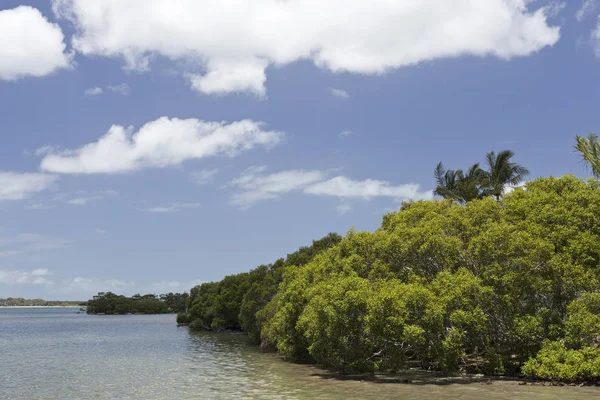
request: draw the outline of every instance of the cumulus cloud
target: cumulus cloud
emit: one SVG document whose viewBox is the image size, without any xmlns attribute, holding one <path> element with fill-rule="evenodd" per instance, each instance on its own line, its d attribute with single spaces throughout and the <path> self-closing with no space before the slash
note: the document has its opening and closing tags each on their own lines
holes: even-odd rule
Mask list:
<svg viewBox="0 0 600 400">
<path fill-rule="evenodd" d="M 249 168 L 230 184 L 240 191 L 232 196 L 230 204 L 243 208 L 247 208 L 258 202 L 278 198 L 283 194 L 295 191 L 300 191 L 305 194 L 336 197 L 349 200 L 354 199 L 370 200 L 376 197 L 388 197 L 399 201 L 404 200 L 417 200 L 433 198 L 433 191 L 421 191 L 419 184 L 391 185 L 389 182 L 369 179 L 360 181 L 350 179 L 344 176 L 339 176 L 327 179 L 328 173 L 316 170 L 307 171 L 301 170 L 293 170 L 283 171 L 267 175 L 261 174 L 266 170 L 266 166 Z M 343 205 L 338 211 L 349 211 L 348 205 Z"/>
<path fill-rule="evenodd" d="M 204 170 L 192 172 L 191 177 L 191 179 L 195 184 L 200 185 L 205 185 L 211 183 L 212 183 L 214 177 L 218 172 L 218 170 L 214 169 L 210 170 Z"/>
<path fill-rule="evenodd" d="M 340 89 L 330 88 L 330 92 L 332 95 L 332 96 L 343 99 L 347 99 L 351 97 L 350 96 L 348 92 L 344 90 Z"/>
<path fill-rule="evenodd" d="M 52 175 L 37 173 L 35 173 L 0 172 L 0 201 L 5 200 L 19 200 L 27 198 L 34 194 L 45 190 L 51 187 L 56 182 L 58 178 Z"/>
<path fill-rule="evenodd" d="M 5 269 L 0 269 L 0 283 L 8 285 L 24 284 L 45 285 L 51 285 L 52 281 L 47 278 L 52 273 L 47 269 L 36 269 L 32 271 L 9 270 Z"/>
<path fill-rule="evenodd" d="M 98 87 L 93 87 L 95 88 L 90 88 L 85 90 L 85 92 L 84 92 L 86 96 L 96 96 L 101 94 L 104 92 L 102 88 Z"/>
<path fill-rule="evenodd" d="M 136 132 L 118 125 L 113 125 L 106 134 L 97 141 L 86 145 L 78 149 L 49 153 L 41 162 L 41 170 L 67 174 L 106 174 L 127 172 L 152 167 L 157 168 L 178 165 L 187 160 L 203 158 L 220 155 L 234 156 L 241 152 L 258 147 L 272 148 L 282 140 L 284 133 L 263 130 L 263 124 L 250 120 L 243 120 L 231 123 L 219 122 L 207 122 L 196 119 L 182 119 L 162 117 L 143 126 Z"/>
<path fill-rule="evenodd" d="M 16 8 L 0 11 L 0 38 L 4 38 L 0 43 L 0 80 L 14 80 L 28 76 L 39 77 L 46 76 L 60 69 L 71 68 L 71 55 L 65 51 L 67 45 L 63 42 L 64 37 L 60 27 L 56 24 L 50 23 L 37 9 L 27 6 L 20 6 Z"/>
<path fill-rule="evenodd" d="M 270 65 L 283 65 L 305 59 L 311 60 L 316 66 L 335 72 L 375 74 L 425 61 L 464 55 L 493 56 L 505 59 L 529 55 L 556 43 L 560 36 L 559 27 L 549 25 L 548 16 L 553 11 L 547 7 L 533 9 L 531 0 L 455 0 L 449 5 L 438 0 L 404 1 L 374 0 L 330 0 L 326 2 L 313 0 L 277 1 L 272 0 L 207 2 L 194 0 L 52 0 L 55 15 L 72 21 L 76 31 L 71 43 L 77 51 L 88 56 L 118 57 L 123 60 L 127 69 L 141 71 L 149 70 L 153 56 L 162 56 L 186 66 L 185 75 L 193 89 L 202 93 L 215 94 L 245 91 L 261 96 L 265 94 L 266 68 Z"/>
<path fill-rule="evenodd" d="M 178 212 L 185 209 L 191 209 L 200 208 L 202 205 L 199 203 L 180 203 L 176 202 L 165 206 L 158 206 L 152 207 L 145 209 L 145 211 L 155 213 L 171 213 Z"/>
</svg>

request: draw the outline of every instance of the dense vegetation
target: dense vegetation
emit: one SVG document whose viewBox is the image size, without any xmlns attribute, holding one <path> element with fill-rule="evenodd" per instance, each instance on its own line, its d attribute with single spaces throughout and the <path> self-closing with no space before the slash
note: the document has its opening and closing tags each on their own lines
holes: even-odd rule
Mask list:
<svg viewBox="0 0 600 400">
<path fill-rule="evenodd" d="M 87 302 L 87 314 L 157 314 L 183 312 L 186 308 L 187 293 L 174 293 L 162 294 L 158 296 L 151 294 L 141 295 L 137 294 L 131 297 L 115 294 L 111 292 L 100 292 Z"/>
<path fill-rule="evenodd" d="M 338 235 L 331 233 L 321 239 L 314 241 L 311 246 L 301 248 L 284 259 L 279 259 L 272 264 L 259 266 L 250 272 L 227 276 L 221 281 L 202 284 L 191 289 L 190 296 L 188 300 L 189 314 L 182 314 L 178 316 L 178 322 L 190 322 L 190 328 L 198 330 L 244 330 L 255 341 L 259 341 L 262 322 L 257 316 L 257 312 L 263 309 L 275 295 L 285 272 L 291 266 L 301 266 L 310 262 L 317 254 L 338 244 L 342 238 Z"/>
<path fill-rule="evenodd" d="M 0 306 L 12 307 L 23 306 L 41 306 L 78 306 L 83 304 L 85 302 L 77 301 L 49 301 L 41 299 L 34 299 L 14 298 L 10 297 L 5 299 L 0 298 Z"/>
<path fill-rule="evenodd" d="M 596 380 L 600 378 L 600 188 L 597 180 L 582 181 L 572 175 L 559 178 L 539 178 L 503 197 L 498 191 L 467 201 L 444 200 L 405 203 L 399 211 L 384 216 L 381 227 L 374 232 L 350 232 L 342 239 L 329 240 L 327 244 L 310 247 L 310 255 L 299 261 L 292 256 L 268 266 L 262 266 L 248 273 L 226 277 L 223 281 L 194 287 L 189 299 L 191 327 L 197 329 L 240 329 L 248 332 L 266 348 L 275 348 L 287 358 L 311 360 L 335 369 L 375 372 L 413 366 L 449 371 L 462 370 L 492 373 L 521 373 L 545 379 Z"/>
</svg>

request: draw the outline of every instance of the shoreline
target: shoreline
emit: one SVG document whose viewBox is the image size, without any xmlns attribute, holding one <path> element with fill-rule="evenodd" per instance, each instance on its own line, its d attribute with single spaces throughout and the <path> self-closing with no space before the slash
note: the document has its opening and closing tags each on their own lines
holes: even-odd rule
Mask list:
<svg viewBox="0 0 600 400">
<path fill-rule="evenodd" d="M 38 306 L 0 306 L 0 309 L 5 308 L 80 308 L 84 306 L 79 306 L 75 305 L 71 306 L 46 306 L 40 305 Z"/>
</svg>

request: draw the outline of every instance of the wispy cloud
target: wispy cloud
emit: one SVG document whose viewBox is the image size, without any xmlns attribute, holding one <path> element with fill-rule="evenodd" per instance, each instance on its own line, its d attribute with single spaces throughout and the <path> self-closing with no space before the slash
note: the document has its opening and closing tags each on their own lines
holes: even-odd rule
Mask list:
<svg viewBox="0 0 600 400">
<path fill-rule="evenodd" d="M 109 85 L 105 88 L 108 90 L 122 95 L 128 95 L 130 92 L 130 88 L 128 84 L 126 83 L 121 83 L 123 84 L 115 85 Z"/>
<path fill-rule="evenodd" d="M 343 99 L 347 99 L 351 97 L 350 96 L 348 92 L 342 89 L 330 88 L 330 93 L 335 97 Z"/>
<path fill-rule="evenodd" d="M 191 179 L 195 184 L 200 185 L 205 185 L 213 182 L 214 177 L 218 172 L 218 170 L 214 169 L 210 170 L 206 170 L 196 171 L 191 173 Z"/>
<path fill-rule="evenodd" d="M 95 88 L 90 88 L 85 90 L 84 94 L 87 96 L 96 96 L 101 94 L 105 91 L 102 88 L 98 87 L 93 87 Z"/>
<path fill-rule="evenodd" d="M 52 273 L 47 269 L 37 269 L 30 271 L 0 269 L 0 284 L 5 284 L 11 286 L 21 284 L 46 285 L 51 285 L 52 281 L 47 278 Z"/>
<path fill-rule="evenodd" d="M 353 135 L 353 132 L 349 130 L 344 130 L 339 133 L 339 137 L 341 137 L 341 138 Z"/>
<path fill-rule="evenodd" d="M 0 201 L 5 200 L 21 200 L 48 189 L 53 186 L 58 179 L 58 177 L 54 175 L 34 173 L 0 172 Z"/>
<path fill-rule="evenodd" d="M 352 205 L 348 204 L 341 204 L 336 207 L 336 211 L 341 215 L 345 214 L 352 210 Z"/>
<path fill-rule="evenodd" d="M 64 248 L 70 245 L 71 241 L 60 238 L 52 237 L 36 233 L 22 233 L 14 236 L 8 236 L 0 237 L 0 257 L 11 257 L 23 255 L 29 255 Z"/>
<path fill-rule="evenodd" d="M 267 169 L 263 166 L 248 169 L 239 177 L 232 181 L 231 185 L 239 190 L 231 199 L 230 204 L 245 209 L 258 202 L 277 198 L 286 193 L 297 191 L 310 195 L 335 197 L 348 200 L 356 199 L 361 200 L 370 200 L 377 197 L 384 197 L 391 198 L 397 201 L 429 199 L 433 198 L 433 191 L 422 191 L 419 185 L 414 183 L 398 185 L 392 185 L 390 182 L 370 179 L 362 180 L 354 180 L 341 175 L 328 179 L 329 172 L 314 170 L 293 170 L 283 171 L 267 175 L 262 173 Z M 340 210 L 349 210 L 347 205 Z"/>
<path fill-rule="evenodd" d="M 181 211 L 187 209 L 196 209 L 202 207 L 201 203 L 179 203 L 175 202 L 165 206 L 158 206 L 146 208 L 145 211 L 153 213 L 172 213 Z"/>
<path fill-rule="evenodd" d="M 266 166 L 259 166 L 257 167 L 252 167 L 243 172 L 241 176 L 233 180 L 231 184 L 241 191 L 233 195 L 230 203 L 241 208 L 246 208 L 257 202 L 277 198 L 281 195 L 293 191 L 300 190 L 325 178 L 324 172 L 314 170 L 310 171 L 298 170 L 292 170 L 284 171 L 268 175 L 259 175 L 266 170 Z"/>
<path fill-rule="evenodd" d="M 575 15 L 577 20 L 580 22 L 587 18 L 589 15 L 593 13 L 596 8 L 597 4 L 597 0 L 583 0 L 583 2 L 581 6 L 578 10 Z"/>
</svg>

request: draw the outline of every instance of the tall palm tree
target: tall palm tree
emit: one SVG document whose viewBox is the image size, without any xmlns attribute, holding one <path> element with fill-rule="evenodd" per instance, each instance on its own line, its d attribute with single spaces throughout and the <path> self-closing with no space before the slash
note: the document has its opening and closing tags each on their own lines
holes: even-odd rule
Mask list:
<svg viewBox="0 0 600 400">
<path fill-rule="evenodd" d="M 484 194 L 494 196 L 498 201 L 502 196 L 507 186 L 515 186 L 522 182 L 529 173 L 527 169 L 519 164 L 510 161 L 514 154 L 511 150 L 505 150 L 498 153 L 492 152 L 487 153 L 486 160 L 488 170 L 484 171 L 483 182 L 483 186 L 485 187 Z"/>
<path fill-rule="evenodd" d="M 597 135 L 590 133 L 587 137 L 583 137 L 578 135 L 576 137 L 576 142 L 575 149 L 579 151 L 583 160 L 588 164 L 595 178 L 600 178 L 600 145 L 599 140 Z"/>
<path fill-rule="evenodd" d="M 466 174 L 461 170 L 446 170 L 440 161 L 435 169 L 434 174 L 436 180 L 437 186 L 434 193 L 444 198 L 449 198 L 464 204 L 469 201 L 482 197 L 481 189 L 481 185 L 485 172 L 476 164 L 470 167 Z"/>
</svg>

